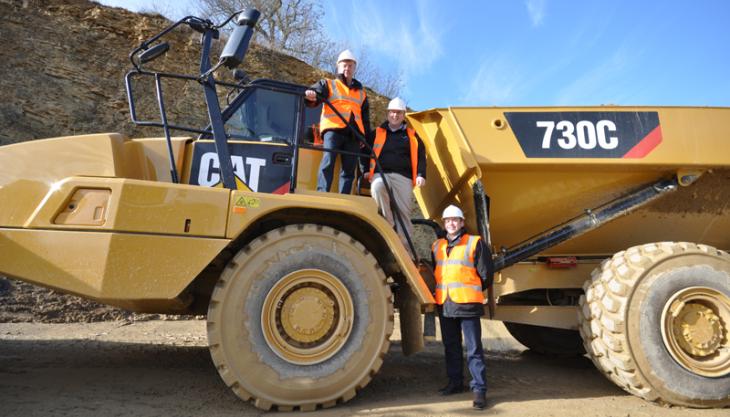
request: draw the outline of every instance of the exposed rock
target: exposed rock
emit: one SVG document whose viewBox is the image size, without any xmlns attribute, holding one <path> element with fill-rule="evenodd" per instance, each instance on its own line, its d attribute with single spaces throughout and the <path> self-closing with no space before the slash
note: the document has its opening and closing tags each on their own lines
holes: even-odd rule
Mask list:
<svg viewBox="0 0 730 417">
<path fill-rule="evenodd" d="M 172 22 L 159 15 L 134 13 L 120 8 L 113 8 L 82 0 L 12 1 L 0 0 L 0 37 L 4 44 L 0 51 L 0 71 L 3 99 L 0 103 L 0 144 L 43 138 L 109 131 L 121 132 L 133 137 L 161 136 L 160 129 L 135 127 L 130 120 L 123 75 L 132 68 L 128 54 L 144 40 L 157 33 Z M 253 44 L 242 66 L 251 78 L 268 78 L 308 85 L 327 75 L 324 71 L 314 68 L 299 60 Z M 199 65 L 199 34 L 186 27 L 182 27 L 165 38 L 171 45 L 170 51 L 154 63 L 155 69 L 196 75 Z M 184 121 L 188 125 L 203 127 L 207 121 L 201 87 L 193 81 L 183 85 L 171 84 L 165 86 L 170 121 Z M 368 90 L 374 122 L 383 119 L 388 99 Z M 157 117 L 157 105 L 152 94 L 147 94 L 139 103 L 138 114 Z M 217 41 L 215 47 L 219 52 L 222 42 Z"/>
</svg>

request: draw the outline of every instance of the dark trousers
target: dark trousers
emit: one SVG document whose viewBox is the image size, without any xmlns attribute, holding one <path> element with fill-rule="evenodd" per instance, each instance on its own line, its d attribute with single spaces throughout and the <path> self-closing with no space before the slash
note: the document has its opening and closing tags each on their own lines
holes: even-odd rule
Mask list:
<svg viewBox="0 0 730 417">
<path fill-rule="evenodd" d="M 463 359 L 462 332 L 466 346 L 467 365 L 472 378 L 470 385 L 471 390 L 477 392 L 486 392 L 487 388 L 486 381 L 486 367 L 483 354 L 483 347 L 481 341 L 481 325 L 479 317 L 459 318 L 443 317 L 442 314 L 439 318 L 443 344 L 444 344 L 447 375 L 450 381 L 457 384 L 463 383 Z"/>
<path fill-rule="evenodd" d="M 330 130 L 325 132 L 323 136 L 323 144 L 325 148 L 354 152 L 359 152 L 359 145 L 357 139 L 353 137 L 352 131 L 346 130 Z M 317 185 L 317 191 L 325 191 L 329 192 L 332 184 L 334 168 L 338 153 L 324 151 L 319 170 Z M 357 156 L 352 155 L 341 154 L 341 169 L 339 179 L 339 192 L 345 194 L 350 194 L 351 192 L 354 179 Z"/>
</svg>

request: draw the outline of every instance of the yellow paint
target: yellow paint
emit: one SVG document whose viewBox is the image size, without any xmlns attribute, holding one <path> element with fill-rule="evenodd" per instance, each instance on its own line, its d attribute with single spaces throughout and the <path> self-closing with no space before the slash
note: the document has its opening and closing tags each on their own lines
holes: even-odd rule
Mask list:
<svg viewBox="0 0 730 417">
<path fill-rule="evenodd" d="M 229 242 L 225 239 L 198 238 L 131 233 L 54 230 L 0 229 L 0 274 L 102 301 L 110 304 L 130 306 L 135 305 L 137 309 L 145 309 L 146 302 L 152 304 L 175 299 L 189 283 Z"/>
</svg>

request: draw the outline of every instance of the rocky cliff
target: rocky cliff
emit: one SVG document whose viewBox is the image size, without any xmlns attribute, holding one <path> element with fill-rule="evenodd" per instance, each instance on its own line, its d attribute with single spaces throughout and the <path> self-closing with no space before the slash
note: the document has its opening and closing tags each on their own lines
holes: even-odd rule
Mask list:
<svg viewBox="0 0 730 417">
<path fill-rule="evenodd" d="M 172 23 L 160 15 L 133 13 L 123 9 L 107 7 L 86 0 L 0 0 L 0 38 L 3 44 L 0 50 L 0 74 L 2 99 L 0 103 L 0 144 L 43 138 L 87 133 L 116 131 L 133 137 L 162 135 L 159 129 L 137 128 L 130 121 L 123 80 L 125 73 L 132 67 L 127 54 L 146 39 Z M 251 78 L 268 78 L 308 85 L 327 75 L 299 60 L 253 44 L 242 66 Z M 165 56 L 155 61 L 155 67 L 164 71 L 195 74 L 199 64 L 199 34 L 186 28 L 172 33 L 168 39 L 172 48 Z M 184 85 L 166 85 L 169 117 L 193 126 L 204 126 L 207 120 L 201 87 L 191 82 Z M 374 122 L 383 119 L 387 99 L 368 90 Z M 156 115 L 156 103 L 149 93 L 140 103 L 139 113 Z"/>
</svg>

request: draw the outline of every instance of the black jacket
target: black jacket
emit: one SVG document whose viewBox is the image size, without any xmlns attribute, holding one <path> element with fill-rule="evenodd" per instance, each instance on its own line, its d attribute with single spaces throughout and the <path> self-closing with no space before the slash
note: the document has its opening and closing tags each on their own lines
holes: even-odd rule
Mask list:
<svg viewBox="0 0 730 417">
<path fill-rule="evenodd" d="M 365 137 L 369 137 L 371 129 L 370 126 L 370 118 L 368 97 L 366 97 L 361 106 L 361 111 Z M 329 98 L 330 94 L 327 79 L 323 79 L 309 87 L 321 96 Z M 353 78 L 349 88 L 360 89 L 364 88 L 360 82 L 357 79 Z M 318 97 L 316 102 L 305 101 L 308 105 L 314 107 L 321 104 L 322 100 Z M 347 86 L 347 82 L 343 74 L 338 74 L 337 78 Z M 357 129 L 357 125 L 354 120 L 354 116 L 352 116 L 348 122 Z M 337 129 L 340 130 L 345 130 L 349 131 L 349 127 L 344 129 Z"/>
<path fill-rule="evenodd" d="M 404 123 L 400 129 L 394 132 L 389 129 L 387 121 L 379 126 L 386 130 L 386 141 L 378 159 L 384 173 L 397 173 L 410 179 L 412 177 L 411 166 L 411 157 L 410 142 L 408 138 L 406 129 L 407 125 Z M 420 138 L 416 133 L 416 137 L 418 144 L 417 175 L 426 178 L 426 158 L 424 144 Z M 364 172 L 368 172 L 369 168 L 370 158 L 363 157 L 361 160 L 361 167 Z M 372 149 L 375 139 L 376 131 L 372 131 L 368 139 L 368 143 Z"/>
<path fill-rule="evenodd" d="M 489 248 L 480 238 L 475 249 L 474 261 L 476 266 L 476 270 L 482 282 L 482 289 L 485 290 L 492 285 L 494 267 Z M 480 303 L 455 303 L 448 296 L 443 305 L 438 306 L 439 314 L 445 317 L 459 317 L 463 318 L 470 317 L 480 317 L 484 315 L 484 305 Z M 447 239 L 447 255 L 451 250 L 466 232 L 463 227 L 454 239 Z M 435 259 L 432 252 L 432 262 L 435 266 Z"/>
</svg>

